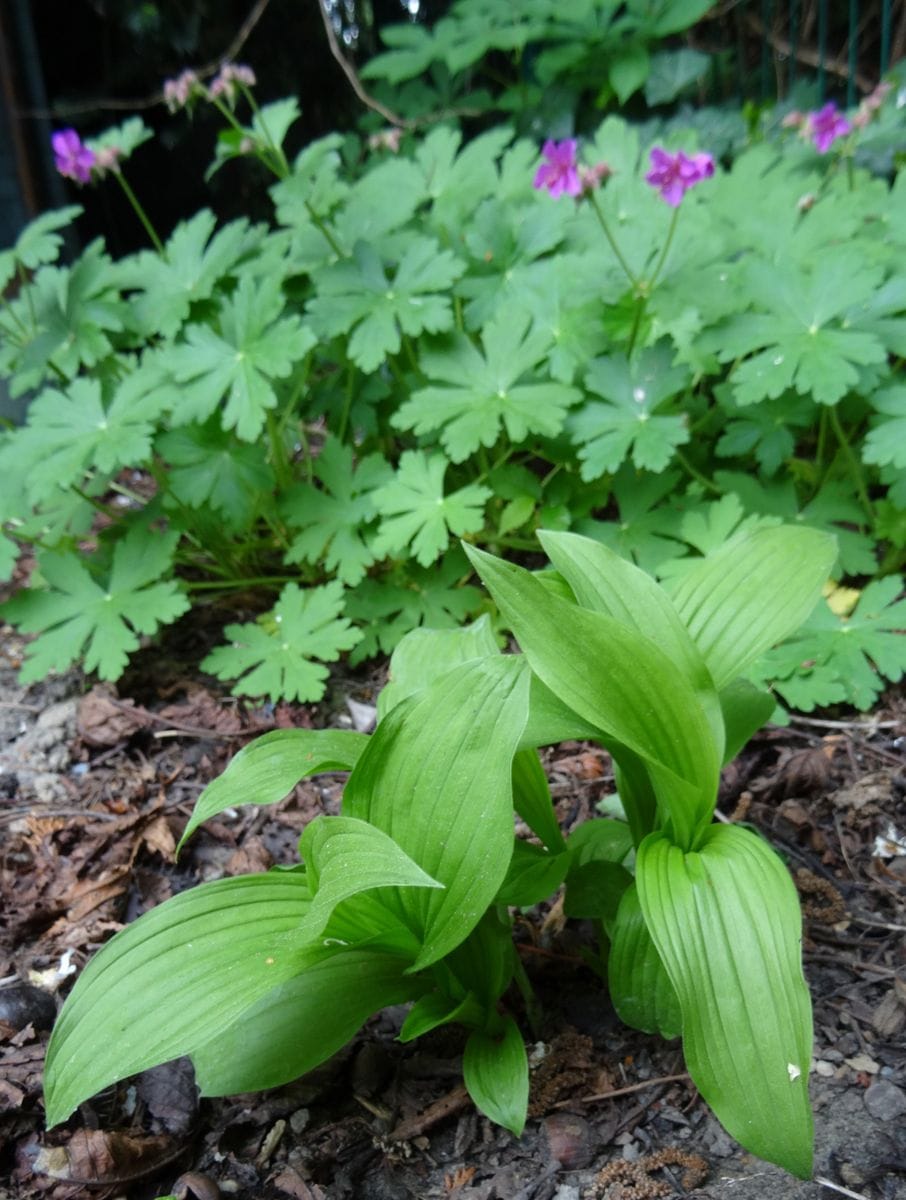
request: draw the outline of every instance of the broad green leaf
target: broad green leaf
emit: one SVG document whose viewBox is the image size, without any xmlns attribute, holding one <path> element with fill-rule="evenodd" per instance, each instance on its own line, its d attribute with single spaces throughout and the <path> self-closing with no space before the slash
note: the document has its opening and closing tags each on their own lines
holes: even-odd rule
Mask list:
<svg viewBox="0 0 906 1200">
<path fill-rule="evenodd" d="M 511 442 L 522 442 L 531 432 L 555 437 L 562 428 L 568 408 L 581 398 L 577 389 L 547 380 L 542 365 L 551 341 L 545 331 L 529 332 L 529 316 L 506 314 L 487 324 L 482 334 L 483 354 L 466 335 L 456 335 L 435 349 L 427 349 L 421 354 L 420 366 L 433 385 L 417 391 L 395 413 L 391 422 L 398 429 L 411 429 L 418 435 L 439 433 L 439 440 L 452 462 L 462 462 L 481 447 L 493 447 L 504 430 Z"/>
<path fill-rule="evenodd" d="M 758 687 L 746 679 L 736 678 L 720 691 L 720 703 L 726 735 L 726 743 L 723 759 L 724 764 L 733 760 L 750 739 L 770 718 L 776 706 L 774 698 L 770 693 Z"/>
<path fill-rule="evenodd" d="M 440 992 L 436 991 L 421 997 L 412 1007 L 408 1013 L 398 1036 L 400 1042 L 407 1043 L 435 1029 L 480 1012 L 476 1003 L 472 997 L 468 996 L 464 999 L 452 998 Z"/>
<path fill-rule="evenodd" d="M 285 557 L 287 562 L 305 561 L 314 564 L 323 561 L 325 569 L 350 586 L 359 583 L 374 560 L 374 555 L 368 543 L 366 528 L 377 514 L 372 493 L 387 482 L 393 472 L 381 454 L 368 455 L 355 464 L 353 447 L 343 445 L 338 439 L 329 436 L 314 464 L 314 474 L 320 485 L 302 484 L 288 490 L 281 503 L 281 510 L 289 525 L 301 531 L 294 538 Z"/>
<path fill-rule="evenodd" d="M 507 874 L 494 900 L 495 904 L 524 908 L 536 905 L 555 894 L 565 879 L 570 865 L 570 856 L 564 852 L 552 853 L 543 848 L 516 838 L 512 856 Z"/>
<path fill-rule="evenodd" d="M 300 840 L 299 853 L 305 863 L 312 896 L 311 907 L 299 927 L 300 935 L 311 941 L 320 935 L 337 905 L 359 893 L 381 888 L 440 888 L 444 887 L 424 872 L 387 834 L 368 822 L 347 816 L 322 816 L 310 822 Z"/>
<path fill-rule="evenodd" d="M 690 843 L 697 825 L 710 816 L 716 793 L 718 754 L 704 711 L 691 685 L 676 669 L 671 659 L 648 637 L 603 614 L 580 608 L 555 596 L 527 571 L 470 547 L 469 554 L 528 659 L 533 671 L 572 711 L 646 760 L 661 802 L 683 844 Z"/>
<path fill-rule="evenodd" d="M 796 888 L 779 858 L 756 834 L 736 826 L 710 826 L 696 851 L 687 853 L 656 832 L 639 848 L 636 877 L 643 916 L 681 1004 L 684 1055 L 693 1081 L 722 1124 L 746 1149 L 804 1179 L 811 1177 L 813 1128 L 808 1096 L 808 1079 L 812 1048 L 811 1006 L 801 967 L 801 916 Z"/>
<path fill-rule="evenodd" d="M 498 654 L 499 649 L 486 613 L 466 627 L 454 629 L 433 629 L 425 628 L 412 630 L 402 638 L 391 655 L 388 681 L 378 697 L 378 715 L 380 720 L 394 707 L 403 700 L 419 691 L 450 670 L 470 660 Z"/>
<path fill-rule="evenodd" d="M 29 647 L 20 677 L 24 683 L 39 679 L 54 671 L 64 671 L 81 656 L 86 672 L 97 671 L 102 680 L 119 678 L 131 653 L 140 646 L 139 634 L 154 634 L 160 625 L 172 622 L 189 608 L 188 600 L 176 582 L 161 580 L 172 569 L 173 555 L 179 537 L 178 533 L 159 534 L 138 526 L 115 546 L 110 571 L 102 584 L 92 578 L 80 557 L 73 553 L 47 552 L 38 555 L 39 570 L 48 587 L 22 590 L 2 607 L 3 618 L 14 621 L 23 632 L 41 634 Z"/>
<path fill-rule="evenodd" d="M 334 730 L 280 729 L 260 736 L 237 752 L 223 772 L 207 785 L 198 798 L 189 821 L 177 847 L 178 852 L 201 824 L 229 808 L 250 804 L 262 806 L 279 802 L 304 778 L 324 772 L 351 770 L 367 744 L 367 736 L 351 731 Z"/>
<path fill-rule="evenodd" d="M 581 717 L 568 706 L 533 673 L 530 688 L 530 703 L 528 720 L 521 743 L 522 748 L 534 748 L 574 739 L 596 739 L 600 737 L 600 731 L 597 726 Z"/>
<path fill-rule="evenodd" d="M 689 383 L 688 368 L 671 366 L 673 353 L 664 342 L 644 350 L 629 363 L 623 355 L 595 359 L 586 375 L 586 387 L 606 402 L 589 401 L 571 417 L 568 424 L 573 441 L 580 445 L 581 475 L 587 482 L 608 473 L 615 473 L 629 457 L 637 468 L 661 473 L 669 465 L 676 447 L 689 441 L 687 421 L 683 412 L 666 413 L 660 410 L 672 399 L 680 395 Z"/>
<path fill-rule="evenodd" d="M 254 623 L 228 625 L 224 631 L 231 644 L 215 648 L 202 662 L 201 667 L 223 680 L 238 679 L 232 690 L 234 695 L 269 696 L 273 700 L 296 699 L 302 702 L 319 700 L 323 693 L 328 671 L 321 663 L 336 661 L 342 652 L 351 649 L 362 636 L 342 614 L 344 604 L 344 587 L 338 579 L 321 586 L 303 590 L 293 583 L 285 585 L 273 610 Z"/>
<path fill-rule="evenodd" d="M 682 1018 L 679 1001 L 650 935 L 640 905 L 637 888 L 634 882 L 623 894 L 610 934 L 611 943 L 608 956 L 608 986 L 612 1002 L 620 1020 L 633 1028 L 670 1039 L 680 1036 L 682 1029 Z"/>
<path fill-rule="evenodd" d="M 472 1032 L 466 1044 L 463 1059 L 464 1081 L 472 1099 L 482 1113 L 517 1136 L 521 1135 L 526 1119 L 529 1089 L 528 1063 L 522 1036 L 512 1017 L 507 1016 L 502 1019 L 502 1030 L 495 1034 L 479 1031 Z"/>
<path fill-rule="evenodd" d="M 810 528 L 783 526 L 759 529 L 736 538 L 684 573 L 673 592 L 673 602 L 702 654 L 718 689 L 722 689 L 768 648 L 793 633 L 811 611 L 836 559 L 836 545 L 831 537 Z"/>
<path fill-rule="evenodd" d="M 601 613 L 650 638 L 670 657 L 692 687 L 707 717 L 714 742 L 722 753 L 724 737 L 723 723 L 715 687 L 703 658 L 666 591 L 646 573 L 600 543 L 574 534 L 539 531 L 539 539 L 548 557 L 567 581 L 581 606 Z"/>
<path fill-rule="evenodd" d="M 477 531 L 483 524 L 483 507 L 490 494 L 489 488 L 476 484 L 470 484 L 451 493 L 444 494 L 444 478 L 449 463 L 442 454 L 429 455 L 419 450 L 403 451 L 395 478 L 372 493 L 372 500 L 382 520 L 371 547 L 376 557 L 398 554 L 408 547 L 415 560 L 424 567 L 430 566 L 448 547 L 451 533 L 457 536 Z"/>
<path fill-rule="evenodd" d="M 514 807 L 521 818 L 542 841 L 548 849 L 555 852 L 565 849 L 566 844 L 556 819 L 548 781 L 536 750 L 532 748 L 523 748 L 518 751 L 513 760 L 513 781 Z"/>
<path fill-rule="evenodd" d="M 364 947 L 321 946 L 300 954 L 300 973 L 265 994 L 210 1040 L 191 1051 L 201 1094 L 211 1096 L 251 1092 L 277 1087 L 296 1079 L 328 1059 L 354 1036 L 368 1017 L 384 1008 L 416 998 L 424 985 L 417 979 L 404 974 L 408 960 Z"/>
<path fill-rule="evenodd" d="M 304 876 L 293 871 L 217 880 L 177 895 L 122 930 L 88 963 L 67 1000 L 54 1028 L 45 1065 L 45 1102 L 49 1127 L 61 1123 L 80 1103 L 116 1081 L 170 1059 L 190 1053 L 225 1030 L 249 1006 L 300 971 L 306 957 L 295 931 L 308 910 L 310 899 Z"/>
<path fill-rule="evenodd" d="M 567 845 L 571 859 L 579 865 L 595 861 L 602 861 L 618 864 L 623 863 L 633 846 L 631 831 L 625 822 L 607 818 L 596 818 L 582 822 L 569 836 Z"/>
<path fill-rule="evenodd" d="M 600 920 L 607 928 L 613 924 L 623 895 L 632 882 L 632 876 L 628 870 L 616 863 L 597 860 L 593 860 L 582 864 L 571 866 L 567 876 L 563 910 L 567 917 Z"/>
<path fill-rule="evenodd" d="M 466 939 L 454 948 L 444 961 L 445 970 L 438 967 L 434 973 L 445 979 L 446 990 L 456 996 L 473 996 L 481 1008 L 481 1016 L 475 1027 L 486 1028 L 495 1027 L 503 996 L 512 982 L 516 957 L 512 923 L 505 909 L 498 905 L 491 905 Z"/>
<path fill-rule="evenodd" d="M 420 969 L 442 958 L 467 937 L 490 904 L 506 873 L 512 847 L 512 761 L 527 718 L 529 673 L 520 659 L 509 656 L 491 656 L 463 664 L 400 704 L 382 719 L 349 779 L 343 798 L 343 814 L 366 820 L 388 834 L 431 877 L 444 885 L 444 890 L 403 889 L 387 900 L 422 937 L 423 949 L 415 965 Z"/>
<path fill-rule="evenodd" d="M 763 481 L 754 475 L 735 471 L 714 471 L 715 482 L 726 492 L 733 492 L 741 499 L 747 512 L 773 518 L 791 524 L 800 524 L 832 534 L 838 543 L 839 560 L 831 570 L 835 577 L 842 573 L 850 575 L 874 575 L 877 568 L 873 542 L 862 530 L 866 522 L 866 516 L 851 486 L 842 480 L 831 479 L 824 483 L 809 502 L 801 506 L 793 479 Z"/>
</svg>

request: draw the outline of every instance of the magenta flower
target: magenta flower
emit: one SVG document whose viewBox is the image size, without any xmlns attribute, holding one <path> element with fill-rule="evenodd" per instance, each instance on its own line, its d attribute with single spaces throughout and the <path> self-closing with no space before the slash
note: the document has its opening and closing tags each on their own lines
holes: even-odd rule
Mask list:
<svg viewBox="0 0 906 1200">
<path fill-rule="evenodd" d="M 834 102 L 830 101 L 819 110 L 808 114 L 805 127 L 807 136 L 811 137 L 813 143 L 820 154 L 825 154 L 835 140 L 848 134 L 851 130 L 852 126 L 843 114 L 839 112 Z"/>
<path fill-rule="evenodd" d="M 94 152 L 84 145 L 76 131 L 70 128 L 54 133 L 51 139 L 56 168 L 61 175 L 83 184 L 89 183 L 96 160 Z"/>
<path fill-rule="evenodd" d="M 576 198 L 582 191 L 582 185 L 576 163 L 577 142 L 573 139 L 565 139 L 559 143 L 549 139 L 545 142 L 542 150 L 543 156 L 547 161 L 538 167 L 532 185 L 537 189 L 546 188 L 552 197 L 558 198 L 565 193 Z"/>
<path fill-rule="evenodd" d="M 688 190 L 700 181 L 713 175 L 714 171 L 714 159 L 709 153 L 699 153 L 689 156 L 680 151 L 672 155 L 660 147 L 655 147 L 650 151 L 651 169 L 645 176 L 646 182 L 658 189 L 663 199 L 672 207 L 677 207 Z"/>
</svg>

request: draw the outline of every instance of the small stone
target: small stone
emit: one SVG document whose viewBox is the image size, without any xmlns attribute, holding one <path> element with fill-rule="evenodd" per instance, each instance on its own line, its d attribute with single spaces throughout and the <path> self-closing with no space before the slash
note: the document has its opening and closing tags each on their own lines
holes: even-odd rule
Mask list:
<svg viewBox="0 0 906 1200">
<path fill-rule="evenodd" d="M 814 1070 L 819 1076 L 826 1077 L 833 1077 L 835 1070 L 833 1064 L 823 1059 L 820 1059 L 815 1061 Z"/>
<path fill-rule="evenodd" d="M 872 1117 L 882 1121 L 891 1121 L 906 1113 L 906 1092 L 888 1080 L 881 1078 L 872 1083 L 864 1094 L 865 1105 Z"/>
<path fill-rule="evenodd" d="M 292 1113 L 289 1119 L 290 1127 L 294 1134 L 299 1135 L 305 1130 L 310 1121 L 310 1113 L 309 1109 L 303 1107 L 298 1109 Z"/>
<path fill-rule="evenodd" d="M 593 1155 L 591 1129 L 588 1122 L 582 1117 L 567 1113 L 555 1113 L 545 1118 L 542 1125 L 551 1159 L 560 1163 L 565 1170 L 578 1170 L 588 1165 Z"/>
<path fill-rule="evenodd" d="M 882 1038 L 889 1039 L 897 1035 L 906 1024 L 906 1003 L 897 988 L 891 987 L 873 1011 L 871 1018 L 871 1022 L 875 1030 Z"/>
<path fill-rule="evenodd" d="M 29 983 L 18 980 L 0 989 L 0 1019 L 17 1031 L 24 1029 L 29 1023 L 39 1030 L 46 1030 L 52 1027 L 56 1017 L 56 1005 L 50 993 Z"/>
<path fill-rule="evenodd" d="M 563 1184 L 559 1186 L 552 1200 L 580 1200 L 580 1192 L 577 1186 L 567 1184 Z"/>
<path fill-rule="evenodd" d="M 867 1074 L 877 1075 L 880 1069 L 880 1065 L 866 1054 L 862 1053 L 844 1060 L 847 1066 L 858 1072 L 863 1072 Z"/>
</svg>

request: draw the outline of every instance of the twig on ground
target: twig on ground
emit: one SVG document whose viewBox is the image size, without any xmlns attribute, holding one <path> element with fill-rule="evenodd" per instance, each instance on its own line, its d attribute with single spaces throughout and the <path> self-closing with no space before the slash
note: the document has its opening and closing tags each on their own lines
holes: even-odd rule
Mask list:
<svg viewBox="0 0 906 1200">
<path fill-rule="evenodd" d="M 856 1192 L 842 1185 L 837 1184 L 821 1176 L 815 1176 L 814 1180 L 819 1186 L 830 1189 L 853 1200 L 870 1200 L 864 1194 Z"/>
<path fill-rule="evenodd" d="M 677 1074 L 655 1078 L 617 1089 L 585 1096 L 577 1097 L 558 1102 L 551 1107 L 556 1108 L 566 1107 L 578 1103 L 591 1103 L 635 1093 L 649 1088 L 676 1082 L 692 1082 L 687 1072 Z"/>
</svg>

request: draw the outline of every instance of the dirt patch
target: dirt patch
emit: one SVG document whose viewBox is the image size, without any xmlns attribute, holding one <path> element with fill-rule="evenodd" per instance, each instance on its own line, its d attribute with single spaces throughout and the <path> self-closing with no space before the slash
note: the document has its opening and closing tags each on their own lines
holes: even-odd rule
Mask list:
<svg viewBox="0 0 906 1200">
<path fill-rule="evenodd" d="M 318 712 L 296 707 L 247 709 L 196 684 L 174 683 L 163 696 L 146 687 L 138 700 L 86 686 L 77 674 L 26 691 L 14 681 L 18 644 L 5 632 L 0 670 L 0 1198 L 63 1200 L 84 1195 L 148 1200 L 171 1192 L 190 1199 L 404 1200 L 452 1196 L 472 1200 L 625 1200 L 689 1194 L 713 1200 L 813 1200 L 838 1194 L 885 1200 L 906 1196 L 906 862 L 897 841 L 906 829 L 903 762 L 906 707 L 895 695 L 869 720 L 798 724 L 764 732 L 724 774 L 721 810 L 762 830 L 788 862 L 806 905 L 805 961 L 815 1005 L 815 1052 L 811 1080 L 817 1135 L 816 1172 L 847 1192 L 798 1181 L 742 1152 L 711 1116 L 685 1075 L 678 1045 L 640 1036 L 617 1023 L 600 984 L 581 959 L 582 925 L 564 924 L 555 905 L 526 915 L 517 926 L 520 951 L 545 1013 L 541 1036 L 533 1047 L 531 1119 L 518 1141 L 475 1113 L 461 1085 L 461 1038 L 448 1029 L 406 1046 L 394 1040 L 405 1013 L 387 1009 L 333 1060 L 293 1085 L 259 1096 L 199 1102 L 187 1063 L 168 1064 L 111 1089 L 50 1135 L 43 1131 L 40 1089 L 43 1052 L 56 1007 L 78 969 L 115 930 L 164 899 L 200 881 L 293 861 L 299 832 L 315 814 L 338 811 L 342 779 L 328 775 L 303 783 L 278 807 L 225 814 L 201 830 L 177 865 L 172 850 L 200 791 L 245 740 L 269 728 L 297 724 L 368 724 L 375 687 L 362 680 L 337 680 L 333 703 Z M 613 784 L 608 757 L 595 748 L 573 743 L 550 754 L 547 767 L 564 829 L 588 817 Z"/>
</svg>

